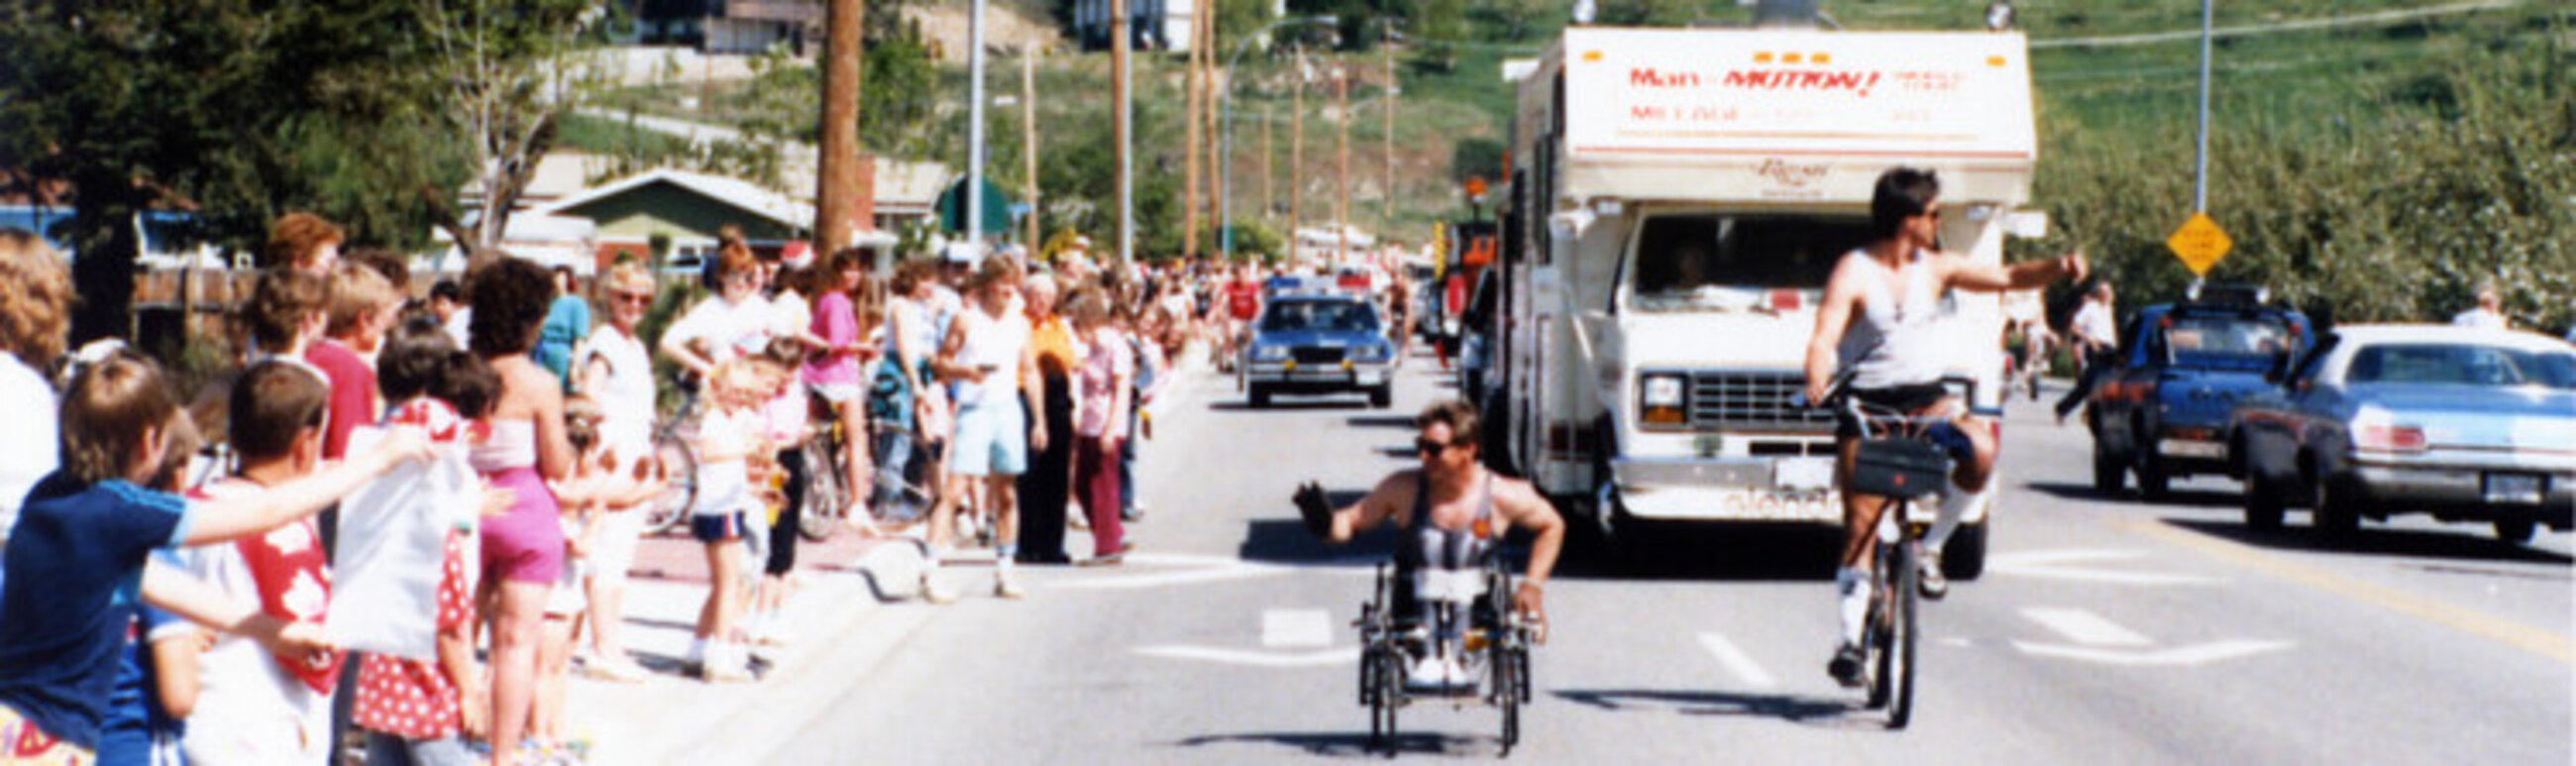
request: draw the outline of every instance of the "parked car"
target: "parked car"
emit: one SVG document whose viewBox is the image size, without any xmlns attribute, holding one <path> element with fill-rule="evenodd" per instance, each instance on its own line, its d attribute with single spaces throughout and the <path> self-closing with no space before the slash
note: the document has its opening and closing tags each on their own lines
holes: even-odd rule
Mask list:
<svg viewBox="0 0 2576 766">
<path fill-rule="evenodd" d="M 2228 457 L 2230 414 L 2239 398 L 2269 387 L 2263 376 L 2312 343 L 2312 324 L 2299 312 L 2267 303 L 2259 291 L 2231 291 L 2229 296 L 2150 306 L 2139 312 L 2121 338 L 2122 357 L 2088 398 L 2087 424 L 2093 436 L 2094 485 L 2102 493 L 2120 490 L 2125 476 L 2133 474 L 2140 492 L 2150 500 L 2162 499 L 2173 479 L 2202 474 L 2242 475 Z"/>
<path fill-rule="evenodd" d="M 2403 513 L 2428 513 L 2444 521 L 2489 522 L 2500 539 L 2527 542 L 2541 523 L 2562 531 L 2576 521 L 2576 349 L 2561 341 L 2530 333 L 2412 325 L 2341 327 L 2276 376 L 2281 385 L 2242 400 L 2233 417 L 2246 484 L 2244 513 L 2249 526 L 2267 531 L 2281 526 L 2287 508 L 2309 507 L 2314 526 L 2328 538 L 2349 536 L 2363 518 L 2380 519 Z"/>
<path fill-rule="evenodd" d="M 1239 370 L 1251 407 L 1267 407 L 1276 394 L 1365 393 L 1372 408 L 1390 407 L 1395 351 L 1376 307 L 1368 300 L 1344 292 L 1283 293 L 1265 302 L 1260 317 L 1254 322 Z"/>
</svg>

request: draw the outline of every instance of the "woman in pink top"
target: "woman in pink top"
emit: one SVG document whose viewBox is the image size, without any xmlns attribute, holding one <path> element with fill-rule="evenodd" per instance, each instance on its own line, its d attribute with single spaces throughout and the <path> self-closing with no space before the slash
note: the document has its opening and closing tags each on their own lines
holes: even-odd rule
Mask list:
<svg viewBox="0 0 2576 766">
<path fill-rule="evenodd" d="M 866 443 L 865 400 L 861 372 L 863 361 L 874 355 L 853 300 L 865 284 L 864 251 L 852 247 L 836 254 L 803 288 L 814 300 L 810 334 L 824 343 L 810 356 L 802 372 L 803 381 L 837 413 L 843 429 L 843 455 L 809 457 L 809 463 L 827 460 L 844 471 L 845 504 L 869 497 L 867 460 L 857 446 Z M 865 514 L 851 514 L 852 523 L 863 531 L 873 531 Z"/>
<path fill-rule="evenodd" d="M 517 757 L 535 692 L 537 637 L 550 591 L 565 565 L 560 510 L 547 482 L 566 479 L 576 457 L 566 435 L 560 380 L 528 356 L 555 295 L 549 271 L 529 261 L 505 256 L 475 267 L 466 279 L 475 310 L 469 324 L 471 351 L 486 360 L 502 382 L 500 398 L 487 419 L 492 434 L 471 450 L 470 460 L 492 486 L 511 491 L 514 502 L 504 514 L 481 520 L 482 587 L 497 594 L 497 609 L 491 613 L 491 737 L 494 765 L 506 766 Z"/>
<path fill-rule="evenodd" d="M 1110 321 L 1106 296 L 1097 288 L 1083 288 L 1070 304 L 1075 344 L 1084 349 L 1083 360 L 1075 373 L 1075 484 L 1091 526 L 1096 551 L 1084 565 L 1115 565 L 1130 547 L 1123 538 L 1123 528 L 1119 463 L 1130 406 L 1134 363 L 1130 347 L 1122 331 Z"/>
</svg>

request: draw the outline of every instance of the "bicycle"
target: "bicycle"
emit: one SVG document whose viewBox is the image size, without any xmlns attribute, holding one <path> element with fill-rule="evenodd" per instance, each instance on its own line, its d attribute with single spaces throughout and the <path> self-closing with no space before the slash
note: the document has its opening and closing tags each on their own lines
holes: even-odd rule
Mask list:
<svg viewBox="0 0 2576 766">
<path fill-rule="evenodd" d="M 1886 710 L 1889 729 L 1905 729 L 1910 722 L 1917 683 L 1918 611 L 1922 537 L 1926 525 L 1908 520 L 1914 500 L 1946 492 L 1955 463 L 1951 448 L 1934 440 L 1939 428 L 1949 427 L 1950 417 L 1918 414 L 1863 402 L 1848 391 L 1853 371 L 1845 370 L 1830 385 L 1822 407 L 1840 411 L 1860 427 L 1855 458 L 1843 481 L 1842 492 L 1887 498 L 1887 505 L 1881 509 L 1869 575 L 1872 593 L 1861 644 L 1868 710 Z"/>
<path fill-rule="evenodd" d="M 852 513 L 861 505 L 848 497 L 842 465 L 846 442 L 841 421 L 828 405 L 823 405 L 816 417 L 817 425 L 803 444 L 806 483 L 798 525 L 799 533 L 808 541 L 820 542 L 829 538 L 835 529 L 848 524 Z"/>
</svg>

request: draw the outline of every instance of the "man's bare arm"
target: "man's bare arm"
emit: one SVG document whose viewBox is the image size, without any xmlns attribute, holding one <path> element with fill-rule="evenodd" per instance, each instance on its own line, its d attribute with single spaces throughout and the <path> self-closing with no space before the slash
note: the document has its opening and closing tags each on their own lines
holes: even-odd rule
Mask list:
<svg viewBox="0 0 2576 766">
<path fill-rule="evenodd" d="M 1962 256 L 1946 255 L 1941 258 L 1950 265 L 1947 271 L 1947 287 L 1979 292 L 1994 292 L 2038 288 L 2062 279 L 2080 280 L 2090 268 L 2084 253 L 2080 248 L 2054 259 L 2026 262 L 2009 266 L 1975 263 Z"/>
</svg>

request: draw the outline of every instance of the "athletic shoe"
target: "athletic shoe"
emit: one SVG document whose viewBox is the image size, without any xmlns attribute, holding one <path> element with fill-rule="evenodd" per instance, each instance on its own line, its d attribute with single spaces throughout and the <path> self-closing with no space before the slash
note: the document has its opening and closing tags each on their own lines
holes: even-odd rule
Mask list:
<svg viewBox="0 0 2576 766">
<path fill-rule="evenodd" d="M 1024 598 L 1025 592 L 1021 589 L 1010 579 L 1006 577 L 997 577 L 994 587 L 994 595 L 999 598 L 1013 600 Z"/>
<path fill-rule="evenodd" d="M 1850 644 L 1842 644 L 1838 648 L 1828 666 L 1828 673 L 1842 686 L 1856 688 L 1864 685 L 1866 680 L 1863 674 L 1863 666 L 1866 658 L 1860 647 Z"/>
<path fill-rule="evenodd" d="M 584 667 L 584 674 L 594 679 L 620 683 L 639 683 L 650 678 L 652 673 L 630 659 L 622 661 L 598 661 Z"/>
<path fill-rule="evenodd" d="M 1926 550 L 1920 560 L 1919 590 L 1924 599 L 1934 601 L 1942 600 L 1946 596 L 1948 583 L 1943 570 L 1940 552 Z"/>
<path fill-rule="evenodd" d="M 930 604 L 939 605 L 953 603 L 957 597 L 953 591 L 939 584 L 935 577 L 925 573 L 922 578 L 920 596 L 923 601 Z"/>
</svg>

